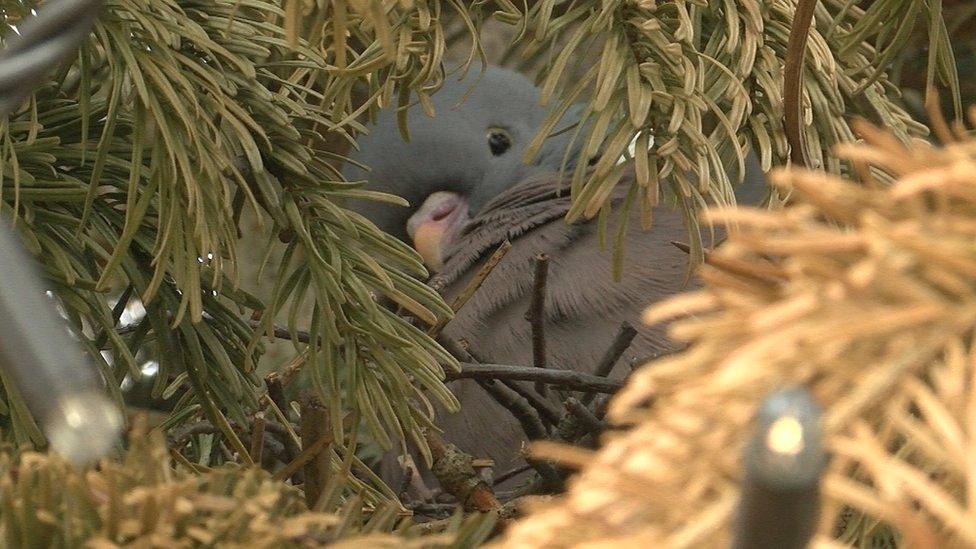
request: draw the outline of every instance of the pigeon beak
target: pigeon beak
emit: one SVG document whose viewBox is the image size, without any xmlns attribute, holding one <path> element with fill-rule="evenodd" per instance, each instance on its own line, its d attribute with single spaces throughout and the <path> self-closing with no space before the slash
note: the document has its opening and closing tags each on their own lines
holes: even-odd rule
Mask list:
<svg viewBox="0 0 976 549">
<path fill-rule="evenodd" d="M 414 248 L 419 252 L 428 268 L 435 272 L 443 268 L 446 252 L 460 230 L 468 220 L 468 207 L 466 201 L 456 193 L 443 191 L 430 194 L 414 215 L 407 220 L 407 232 L 412 241 Z"/>
</svg>

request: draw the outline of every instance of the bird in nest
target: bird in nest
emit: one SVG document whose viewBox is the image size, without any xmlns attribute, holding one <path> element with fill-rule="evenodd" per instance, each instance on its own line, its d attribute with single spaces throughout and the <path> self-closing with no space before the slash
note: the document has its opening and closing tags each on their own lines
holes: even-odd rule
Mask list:
<svg viewBox="0 0 976 549">
<path fill-rule="evenodd" d="M 409 207 L 364 200 L 349 204 L 381 229 L 413 245 L 440 280 L 448 299 L 461 291 L 500 244 L 511 240 L 512 248 L 442 332 L 446 340 L 466 342 L 470 354 L 485 363 L 533 366 L 532 327 L 525 317 L 535 287 L 534 262 L 543 253 L 549 261 L 543 316 L 547 368 L 593 373 L 624 321 L 637 327 L 637 334 L 608 377 L 622 380 L 636 363 L 677 350 L 661 326 L 640 327 L 640 313 L 650 304 L 688 288 L 688 254 L 671 243 L 688 237 L 688 224 L 680 211 L 662 204 L 654 208 L 652 229 L 642 230 L 637 207 L 632 209 L 623 242 L 627 259 L 619 278 L 612 276 L 611 250 L 600 242 L 597 220 L 565 223 L 570 204 L 569 186 L 561 174 L 574 168 L 581 148 L 573 143 L 573 131 L 554 132 L 531 162 L 522 161 L 526 148 L 539 131 L 548 113 L 540 104 L 539 90 L 522 74 L 490 66 L 483 72 L 473 71 L 461 80 L 450 79 L 431 99 L 436 115 L 431 118 L 412 105 L 408 118 L 409 142 L 402 139 L 394 110 L 381 111 L 375 124 L 360 139 L 342 173 L 349 180 L 367 180 L 366 188 L 404 197 Z M 450 415 L 439 409 L 436 422 L 446 440 L 475 457 L 491 459 L 497 472 L 518 470 L 526 464 L 523 448 L 527 438 L 518 420 L 474 379 L 461 379 L 448 383 L 461 404 L 461 411 Z M 765 181 L 756 157 L 749 155 L 744 182 L 737 187 L 737 201 L 758 202 L 766 193 Z M 404 460 L 392 455 L 383 461 L 383 477 L 395 487 L 402 480 Z M 610 198 L 611 204 L 620 205 L 634 176 L 631 170 Z M 556 127 L 568 127 L 578 121 L 579 108 L 569 110 Z M 546 396 L 559 408 L 568 393 L 550 390 Z M 534 391 L 530 382 L 506 382 L 523 392 Z M 506 489 L 526 478 L 516 474 L 497 488 Z"/>
</svg>

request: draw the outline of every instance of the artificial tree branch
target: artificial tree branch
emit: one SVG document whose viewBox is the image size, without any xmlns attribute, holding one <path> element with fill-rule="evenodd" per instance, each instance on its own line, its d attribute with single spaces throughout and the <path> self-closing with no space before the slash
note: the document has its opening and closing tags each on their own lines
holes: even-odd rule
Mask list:
<svg viewBox="0 0 976 549">
<path fill-rule="evenodd" d="M 704 264 L 726 271 L 732 274 L 754 279 L 767 283 L 779 283 L 786 279 L 786 275 L 782 269 L 772 264 L 765 265 L 724 257 L 705 251 L 704 258 Z M 686 253 L 690 253 L 690 247 L 686 244 L 675 241 L 670 241 L 673 246 Z"/>
<path fill-rule="evenodd" d="M 808 157 L 805 145 L 805 134 L 802 127 L 802 77 L 807 43 L 818 0 L 799 0 L 794 13 L 792 26 L 788 42 L 784 68 L 783 100 L 784 106 L 784 130 L 791 149 L 790 153 L 792 162 L 800 167 L 810 167 L 811 163 Z"/>
</svg>

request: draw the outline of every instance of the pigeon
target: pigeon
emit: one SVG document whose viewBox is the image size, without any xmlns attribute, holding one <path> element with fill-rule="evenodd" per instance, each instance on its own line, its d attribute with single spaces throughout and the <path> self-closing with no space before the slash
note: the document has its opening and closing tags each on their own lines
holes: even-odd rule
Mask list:
<svg viewBox="0 0 976 549">
<path fill-rule="evenodd" d="M 648 305 L 697 285 L 689 276 L 689 256 L 672 242 L 687 240 L 690 227 L 683 213 L 663 203 L 653 209 L 651 230 L 642 229 L 636 205 L 625 215 L 620 211 L 635 175 L 628 173 L 609 199 L 616 213 L 607 234 L 614 235 L 623 222 L 624 268 L 616 280 L 612 260 L 613 236 L 601 241 L 597 220 L 565 222 L 571 201 L 564 174 L 580 160 L 570 131 L 554 132 L 530 164 L 522 161 L 525 148 L 541 127 L 548 111 L 539 104 L 539 91 L 524 75 L 490 66 L 483 74 L 449 81 L 431 98 L 436 114 L 431 119 L 414 107 L 408 115 L 409 141 L 402 140 L 394 112 L 382 112 L 344 169 L 345 178 L 367 180 L 367 188 L 405 197 L 410 207 L 362 202 L 351 206 L 384 230 L 413 245 L 436 274 L 448 300 L 462 291 L 501 242 L 510 241 L 512 248 L 441 333 L 446 340 L 463 343 L 473 356 L 483 363 L 531 366 L 533 362 L 532 329 L 525 316 L 533 294 L 535 257 L 545 253 L 549 260 L 544 316 L 547 368 L 593 373 L 624 321 L 634 325 L 638 333 L 608 377 L 622 380 L 635 364 L 678 350 L 662 328 L 640 326 L 640 315 Z M 476 458 L 491 459 L 497 475 L 525 468 L 525 434 L 518 421 L 474 380 L 462 379 L 448 383 L 460 403 L 461 411 L 450 415 L 439 409 L 436 422 L 446 440 Z M 737 197 L 758 203 L 767 189 L 757 158 L 747 156 L 745 180 L 737 190 Z M 417 460 L 402 448 L 382 461 L 382 478 L 396 487 Z M 506 489 L 526 480 L 525 475 L 513 475 L 495 488 Z M 556 127 L 572 127 L 576 110 L 570 110 Z M 567 394 L 553 390 L 548 396 L 559 407 Z M 532 383 L 522 383 L 523 390 L 533 390 Z"/>
</svg>

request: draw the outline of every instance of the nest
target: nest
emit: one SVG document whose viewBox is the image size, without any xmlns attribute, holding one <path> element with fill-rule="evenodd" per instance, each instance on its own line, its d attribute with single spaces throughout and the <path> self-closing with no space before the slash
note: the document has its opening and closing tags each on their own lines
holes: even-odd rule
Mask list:
<svg viewBox="0 0 976 549">
<path fill-rule="evenodd" d="M 963 128 L 939 122 L 934 127 L 944 147 L 919 142 L 910 146 L 867 124 L 856 125 L 863 143 L 838 146 L 837 155 L 850 161 L 859 182 L 802 169 L 781 169 L 770 176 L 776 187 L 791 193 L 791 205 L 779 211 L 739 210 L 711 211 L 708 220 L 730 226 L 729 241 L 709 255 L 701 273 L 705 289 L 656 305 L 644 315 L 647 322 L 670 320 L 672 337 L 690 343 L 684 352 L 652 362 L 639 370 L 612 403 L 609 418 L 627 428 L 606 437 L 601 451 L 593 452 L 562 447 L 539 447 L 537 454 L 581 467 L 565 496 L 530 506 L 528 517 L 509 529 L 502 543 L 514 547 L 642 545 L 648 547 L 729 546 L 741 475 L 740 457 L 760 401 L 772 391 L 795 385 L 806 387 L 824 408 L 822 427 L 831 462 L 821 483 L 822 511 L 815 547 L 875 546 L 880 542 L 927 547 L 976 546 L 976 345 L 976 140 L 965 136 Z"/>
</svg>

